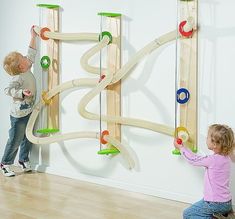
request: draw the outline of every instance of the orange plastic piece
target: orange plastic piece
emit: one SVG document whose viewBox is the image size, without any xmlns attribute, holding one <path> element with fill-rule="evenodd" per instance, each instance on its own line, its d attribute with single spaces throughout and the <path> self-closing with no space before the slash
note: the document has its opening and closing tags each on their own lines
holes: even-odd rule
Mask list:
<svg viewBox="0 0 235 219">
<path fill-rule="evenodd" d="M 100 142 L 103 144 L 107 144 L 108 143 L 104 138 L 105 135 L 109 135 L 109 131 L 108 130 L 104 130 L 101 134 Z"/>
<path fill-rule="evenodd" d="M 49 28 L 45 27 L 40 30 L 40 35 L 41 39 L 46 40 L 50 39 L 43 34 L 46 32 L 50 32 L 51 30 Z"/>
<path fill-rule="evenodd" d="M 176 143 L 177 141 L 177 144 L 181 145 L 182 143 L 182 139 L 178 138 L 177 137 Z"/>
</svg>

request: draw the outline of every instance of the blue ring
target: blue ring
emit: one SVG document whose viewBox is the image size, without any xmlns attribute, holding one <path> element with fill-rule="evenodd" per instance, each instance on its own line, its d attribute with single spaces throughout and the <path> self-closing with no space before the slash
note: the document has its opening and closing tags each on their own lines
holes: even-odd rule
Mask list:
<svg viewBox="0 0 235 219">
<path fill-rule="evenodd" d="M 176 99 L 178 103 L 183 104 L 187 102 L 189 100 L 190 96 L 190 95 L 189 91 L 185 88 L 180 88 L 179 90 L 178 88 L 176 95 Z M 185 98 L 181 99 L 180 97 L 181 93 L 184 93 L 185 94 Z"/>
</svg>

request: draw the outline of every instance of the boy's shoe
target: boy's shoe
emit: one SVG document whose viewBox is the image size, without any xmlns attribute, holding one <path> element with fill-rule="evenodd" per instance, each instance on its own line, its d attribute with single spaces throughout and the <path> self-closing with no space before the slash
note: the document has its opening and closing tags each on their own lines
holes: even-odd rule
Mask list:
<svg viewBox="0 0 235 219">
<path fill-rule="evenodd" d="M 15 172 L 12 170 L 10 168 L 11 165 L 8 165 L 0 164 L 1 169 L 4 176 L 11 177 L 15 176 Z"/>
<path fill-rule="evenodd" d="M 25 162 L 19 161 L 19 165 L 22 169 L 24 172 L 28 172 L 32 171 L 31 165 L 30 165 L 29 161 Z"/>
</svg>

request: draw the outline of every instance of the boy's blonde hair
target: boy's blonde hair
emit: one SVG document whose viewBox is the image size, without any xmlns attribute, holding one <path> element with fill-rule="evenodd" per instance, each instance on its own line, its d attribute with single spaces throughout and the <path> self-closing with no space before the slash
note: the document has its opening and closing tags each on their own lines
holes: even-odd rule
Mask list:
<svg viewBox="0 0 235 219">
<path fill-rule="evenodd" d="M 5 58 L 3 63 L 3 67 L 8 74 L 12 76 L 17 75 L 23 72 L 20 71 L 19 64 L 20 64 L 19 61 L 20 57 L 23 57 L 21 53 L 17 52 L 12 52 L 8 54 Z"/>
<path fill-rule="evenodd" d="M 235 148 L 234 135 L 233 130 L 228 126 L 226 125 L 214 124 L 209 127 L 208 134 L 210 135 L 209 137 L 211 138 L 211 142 L 221 147 L 221 154 L 226 156 L 230 154 L 233 150 Z"/>
</svg>

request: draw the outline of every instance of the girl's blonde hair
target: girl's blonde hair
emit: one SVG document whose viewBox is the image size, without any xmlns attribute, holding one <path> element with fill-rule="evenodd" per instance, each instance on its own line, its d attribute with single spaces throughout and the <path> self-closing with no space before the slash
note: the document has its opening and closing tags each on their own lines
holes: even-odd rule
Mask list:
<svg viewBox="0 0 235 219">
<path fill-rule="evenodd" d="M 226 125 L 214 124 L 210 126 L 208 132 L 210 139 L 211 137 L 211 142 L 215 144 L 216 145 L 221 147 L 221 152 L 219 153 L 226 156 L 228 155 L 232 152 L 235 147 L 234 136 L 233 130 L 228 126 Z"/>
<path fill-rule="evenodd" d="M 8 74 L 12 76 L 17 75 L 23 72 L 20 71 L 19 64 L 20 64 L 19 61 L 20 57 L 22 57 L 22 54 L 18 52 L 12 52 L 8 54 L 5 58 L 3 63 L 3 67 Z"/>
</svg>

